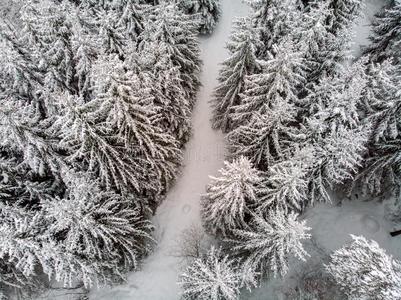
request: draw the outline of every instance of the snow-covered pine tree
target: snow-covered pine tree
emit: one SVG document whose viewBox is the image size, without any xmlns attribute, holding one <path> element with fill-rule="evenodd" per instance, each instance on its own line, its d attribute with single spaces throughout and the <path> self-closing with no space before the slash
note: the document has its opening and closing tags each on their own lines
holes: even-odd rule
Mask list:
<svg viewBox="0 0 401 300">
<path fill-rule="evenodd" d="M 350 26 L 355 22 L 357 18 L 361 15 L 364 2 L 363 0 L 329 0 L 330 6 L 332 10 L 332 15 L 330 19 L 330 23 L 332 27 L 332 31 L 337 37 L 343 30 L 350 30 Z"/>
<path fill-rule="evenodd" d="M 89 101 L 91 94 L 92 81 L 90 76 L 91 74 L 92 67 L 98 57 L 100 53 L 98 45 L 98 40 L 93 37 L 89 28 L 84 26 L 81 26 L 79 22 L 72 22 L 72 28 L 73 34 L 71 37 L 71 44 L 73 55 L 74 62 L 76 87 L 78 95 L 82 96 L 86 101 Z M 75 15 L 74 18 L 81 18 L 82 16 Z"/>
<path fill-rule="evenodd" d="M 372 33 L 370 37 L 371 42 L 364 50 L 365 54 L 369 54 L 372 61 L 376 62 L 380 62 L 387 58 L 394 58 L 396 63 L 398 63 L 401 50 L 400 46 L 401 32 L 401 2 L 393 1 L 392 5 L 387 6 L 377 14 L 372 24 Z"/>
<path fill-rule="evenodd" d="M 288 257 L 293 256 L 301 260 L 305 260 L 308 255 L 302 245 L 302 241 L 310 238 L 310 234 L 306 233 L 311 229 L 306 226 L 306 221 L 297 221 L 298 214 L 292 213 L 286 214 L 281 210 L 270 210 L 265 217 L 255 215 L 248 229 L 234 231 L 234 238 L 227 241 L 233 246 L 234 254 L 240 258 L 243 270 L 253 270 L 262 276 L 272 274 L 275 276 L 284 276 L 288 271 Z"/>
<path fill-rule="evenodd" d="M 62 283 L 66 286 L 72 287 L 74 283 L 81 281 L 88 288 L 109 278 L 110 274 L 119 275 L 116 271 L 114 262 L 110 262 L 104 261 L 103 263 L 83 257 L 65 249 L 66 248 L 51 236 L 45 232 L 46 228 L 51 224 L 46 223 L 42 212 L 38 211 L 18 211 L 13 207 L 3 206 L 1 212 L 2 223 L 0 227 L 0 239 L 2 246 L 0 250 L 0 259 L 8 270 L 15 271 L 14 279 L 19 279 L 21 276 L 23 280 L 39 284 L 36 288 L 40 287 L 40 284 L 38 275 L 47 275 L 50 280 L 55 280 Z M 14 282 L 2 282 L 2 284 L 14 287 L 18 287 L 18 281 Z M 42 272 L 38 273 L 38 269 Z"/>
<path fill-rule="evenodd" d="M 240 290 L 241 279 L 236 269 L 235 270 L 236 265 L 235 261 L 231 260 L 218 249 L 212 247 L 207 254 L 200 258 L 194 260 L 192 264 L 188 266 L 180 278 L 180 284 L 182 288 L 182 298 L 188 300 L 218 300 L 222 299 L 229 300 L 237 300 L 239 296 Z"/>
<path fill-rule="evenodd" d="M 64 176 L 68 187 L 65 198 L 48 200 L 42 203 L 46 222 L 48 225 L 46 233 L 52 236 L 56 236 L 67 252 L 75 255 L 85 257 L 88 261 L 93 260 L 108 268 L 114 263 L 126 269 L 136 268 L 139 258 L 149 251 L 152 240 L 150 233 L 152 229 L 150 222 L 146 220 L 137 200 L 127 194 L 123 196 L 110 191 L 103 191 L 97 181 L 91 181 L 79 174 L 71 176 L 67 172 Z"/>
<path fill-rule="evenodd" d="M 334 91 L 331 94 L 330 101 L 317 112 L 315 116 L 322 120 L 325 120 L 327 124 L 327 128 L 325 132 L 336 132 L 339 127 L 352 128 L 357 128 L 360 122 L 359 108 L 362 102 L 363 93 L 367 87 L 366 66 L 366 59 L 360 59 L 338 75 L 334 77 L 333 82 Z"/>
<path fill-rule="evenodd" d="M 221 13 L 220 4 L 220 0 L 178 0 L 179 6 L 184 12 L 190 15 L 193 15 L 197 20 L 199 31 L 202 34 L 208 34 L 212 33 L 220 17 Z"/>
<path fill-rule="evenodd" d="M 58 154 L 57 150 L 58 146 L 56 140 L 52 140 L 49 132 L 47 132 L 49 128 L 49 124 L 42 120 L 39 110 L 33 105 L 28 105 L 22 101 L 17 101 L 21 98 L 10 99 L 5 97 L 4 99 L 0 99 L 0 134 L 1 140 L 0 145 L 5 149 L 12 152 L 21 158 L 23 163 L 30 167 L 32 171 L 40 176 L 46 176 L 50 174 L 58 176 L 60 168 L 63 163 L 62 157 Z"/>
<path fill-rule="evenodd" d="M 331 32 L 331 28 L 328 20 L 332 12 L 327 1 L 312 1 L 308 4 L 308 8 L 302 13 L 302 17 L 298 22 L 298 26 L 292 34 L 297 42 L 297 48 L 304 54 L 307 73 L 308 82 L 311 83 L 319 79 L 324 74 L 333 74 L 339 67 L 336 65 L 342 63 L 349 45 L 347 34 L 343 34 L 336 36 Z"/>
<path fill-rule="evenodd" d="M 181 160 L 181 153 L 177 139 L 165 132 L 165 128 L 158 121 L 161 117 L 154 104 L 154 99 L 146 82 L 142 82 L 140 77 L 130 72 L 126 72 L 123 62 L 115 56 L 100 57 L 94 68 L 94 73 L 92 77 L 99 83 L 96 87 L 96 101 L 100 103 L 99 114 L 106 116 L 106 122 L 121 141 L 127 154 L 134 157 L 138 164 L 147 165 L 147 169 L 138 167 L 136 177 L 147 179 L 139 185 L 146 186 L 152 185 L 157 194 L 164 193 L 170 182 L 176 178 L 177 169 Z"/>
<path fill-rule="evenodd" d="M 401 100 L 399 100 L 399 92 L 398 88 L 401 84 L 400 71 L 400 67 L 393 63 L 393 60 L 386 60 L 381 63 L 369 63 L 367 70 L 367 86 L 364 92 L 363 99 L 363 110 L 373 124 L 373 134 L 372 138 L 375 143 L 384 140 L 391 140 L 399 137 L 399 125 L 397 120 L 401 106 Z"/>
<path fill-rule="evenodd" d="M 334 76 L 328 76 L 324 71 L 316 82 L 309 82 L 308 86 L 305 88 L 306 96 L 304 97 L 300 97 L 300 101 L 298 103 L 298 117 L 302 123 L 306 123 L 307 119 L 312 117 L 324 107 L 325 107 L 331 102 L 331 98 L 336 92 L 336 81 Z M 317 133 L 316 130 L 312 132 Z M 311 137 L 314 134 L 310 134 Z"/>
<path fill-rule="evenodd" d="M 266 108 L 263 114 L 254 113 L 249 122 L 236 128 L 226 136 L 229 146 L 230 156 L 235 157 L 242 155 L 248 157 L 253 164 L 262 170 L 266 170 L 268 166 L 278 161 L 286 158 L 289 154 L 294 141 L 298 139 L 299 132 L 295 126 L 295 121 L 296 111 L 295 106 L 283 101 L 272 104 L 271 108 Z"/>
<path fill-rule="evenodd" d="M 401 107 L 399 88 L 400 84 L 399 67 L 390 60 L 386 60 L 381 63 L 372 63 L 368 66 L 367 75 L 367 88 L 364 93 L 363 110 L 368 119 L 372 124 L 372 129 L 369 146 L 369 155 L 365 162 L 364 167 L 357 177 L 357 181 L 366 193 L 378 194 L 384 191 L 386 186 L 390 191 L 398 190 L 399 186 L 398 181 L 400 160 L 398 159 L 400 149 L 399 145 L 400 133 L 399 115 Z"/>
<path fill-rule="evenodd" d="M 253 12 L 252 13 L 253 27 L 260 31 L 259 36 L 260 34 L 261 45 L 258 50 L 257 54 L 259 59 L 266 59 L 270 57 L 270 52 L 274 51 L 273 46 L 279 44 L 284 37 L 295 29 L 296 20 L 300 17 L 300 12 L 298 2 L 297 0 L 248 0 L 247 2 L 251 7 Z"/>
<path fill-rule="evenodd" d="M 313 146 L 316 158 L 311 170 L 309 186 L 309 196 L 311 203 L 318 201 L 329 201 L 330 198 L 327 191 L 345 183 L 345 181 L 352 180 L 358 170 L 362 166 L 363 158 L 367 151 L 366 147 L 370 136 L 371 126 L 370 122 L 362 123 L 360 115 L 360 109 L 367 82 L 365 71 L 365 60 L 361 60 L 340 74 L 334 77 L 323 77 L 320 84 L 323 88 L 322 92 L 324 96 L 320 99 L 314 97 L 312 98 L 321 102 L 310 103 L 307 105 L 313 105 L 316 112 L 311 118 L 307 118 L 305 122 L 305 131 L 306 139 Z"/>
<path fill-rule="evenodd" d="M 200 85 L 199 76 L 201 62 L 199 57 L 200 55 L 199 42 L 197 36 L 196 22 L 191 17 L 186 15 L 178 8 L 176 4 L 166 2 L 154 7 L 149 15 L 149 19 L 145 26 L 145 29 L 140 37 L 141 42 L 139 46 L 140 50 L 146 48 L 149 43 L 154 45 L 166 51 L 167 59 L 171 60 L 172 66 L 180 68 L 180 76 L 186 97 L 193 106 L 196 93 Z"/>
<path fill-rule="evenodd" d="M 267 61 L 260 61 L 261 65 L 261 73 L 246 76 L 245 81 L 245 90 L 242 96 L 241 103 L 234 108 L 236 112 L 233 114 L 234 124 L 239 125 L 246 124 L 254 113 L 264 114 L 266 110 L 278 104 L 284 102 L 290 104 L 297 103 L 298 97 L 297 93 L 299 87 L 305 80 L 305 75 L 302 54 L 296 49 L 293 40 L 284 40 L 281 44 L 273 46 L 274 51 L 276 54 L 270 57 Z"/>
<path fill-rule="evenodd" d="M 99 30 L 99 37 L 100 43 L 102 47 L 107 54 L 118 54 L 123 59 L 125 53 L 124 48 L 127 44 L 127 38 L 124 33 L 125 31 L 124 24 L 121 24 L 117 13 L 109 10 L 100 9 L 95 11 L 96 28 Z"/>
<path fill-rule="evenodd" d="M 53 89 L 60 89 L 74 91 L 76 90 L 74 78 L 74 54 L 72 50 L 71 39 L 72 34 L 71 27 L 71 19 L 67 18 L 67 15 L 76 8 L 66 1 L 56 4 L 50 0 L 43 0 L 39 1 L 28 1 L 23 8 L 23 12 L 25 23 L 27 23 L 25 36 L 29 37 L 28 41 L 33 42 L 32 49 L 37 51 L 37 55 L 40 60 L 40 64 L 44 70 L 45 74 L 45 83 L 48 88 Z"/>
<path fill-rule="evenodd" d="M 179 15 L 176 19 L 176 27 L 166 34 L 163 46 L 158 53 L 159 66 L 150 61 L 135 68 L 126 61 L 121 61 L 137 49 L 137 41 L 129 35 L 139 34 L 137 24 L 127 24 L 120 20 L 129 12 L 120 5 L 137 1 L 67 1 L 33 0 L 24 3 L 21 21 L 24 29 L 20 32 L 10 27 L 1 26 L 0 71 L 0 202 L 0 237 L 2 245 L 0 252 L 0 289 L 11 285 L 15 288 L 39 287 L 45 273 L 50 279 L 71 285 L 81 281 L 88 287 L 96 283 L 121 274 L 121 270 L 136 266 L 138 260 L 146 253 L 151 229 L 148 219 L 151 212 L 149 204 L 158 201 L 175 175 L 181 156 L 180 143 L 168 133 L 181 124 L 188 124 L 191 105 L 187 91 L 181 87 L 185 72 L 192 75 L 200 70 L 195 25 L 188 31 Z M 169 40 L 171 31 L 180 36 L 180 42 Z M 163 105 L 155 99 L 161 95 L 165 98 Z M 120 35 L 108 30 L 108 25 L 117 30 Z M 98 19 L 107 11 L 110 18 Z M 110 59 L 116 51 L 121 58 Z M 187 61 L 188 54 L 193 54 L 193 61 Z M 176 121 L 171 112 L 183 119 Z M 145 60 L 150 56 L 137 53 Z M 128 44 L 132 49 L 125 47 L 113 47 Z M 123 43 L 117 41 L 120 36 Z"/>
<path fill-rule="evenodd" d="M 331 133 L 326 137 L 326 141 L 321 146 L 317 145 L 315 148 L 317 157 L 314 170 L 318 176 L 318 180 L 314 180 L 313 176 L 312 178 L 314 186 L 321 181 L 319 177 L 322 176 L 328 183 L 330 187 L 333 187 L 344 184 L 347 180 L 352 180 L 360 167 L 363 165 L 364 156 L 367 151 L 366 147 L 369 140 L 370 132 L 370 127 L 366 126 L 360 126 L 354 129 L 347 129 L 343 127 L 338 128 L 336 132 Z"/>
<path fill-rule="evenodd" d="M 230 53 L 230 57 L 223 62 L 218 79 L 219 84 L 214 93 L 213 106 L 213 117 L 212 122 L 214 128 L 222 129 L 224 133 L 233 129 L 231 115 L 233 112 L 233 107 L 240 104 L 240 95 L 244 90 L 246 76 L 256 73 L 259 69 L 259 63 L 256 57 L 256 51 L 258 42 L 257 33 L 254 29 L 249 18 L 242 18 L 236 20 L 234 24 L 234 30 L 230 37 L 227 47 Z"/>
<path fill-rule="evenodd" d="M 353 241 L 347 244 L 340 249 L 331 254 L 330 261 L 326 268 L 338 285 L 350 299 L 375 299 L 380 300 L 401 299 L 401 263 L 396 260 L 383 249 L 374 241 L 368 241 L 363 236 L 352 236 Z"/>
<path fill-rule="evenodd" d="M 179 66 L 174 66 L 166 49 L 167 48 L 160 48 L 158 42 L 146 43 L 146 47 L 142 48 L 139 52 L 131 53 L 131 57 L 128 62 L 128 68 L 134 72 L 140 79 L 143 83 L 143 88 L 151 94 L 153 98 L 153 103 L 158 113 L 158 120 L 165 131 L 176 138 L 181 145 L 187 141 L 191 133 L 191 124 L 190 119 L 191 115 L 192 101 L 188 97 L 188 93 L 185 91 Z M 124 63 L 127 64 L 127 59 Z"/>
<path fill-rule="evenodd" d="M 202 217 L 204 226 L 207 230 L 215 235 L 219 234 L 228 235 L 235 229 L 243 228 L 246 223 L 246 216 L 248 216 L 252 206 L 255 206 L 257 199 L 257 186 L 261 179 L 259 171 L 254 168 L 249 160 L 244 157 L 240 157 L 231 162 L 225 162 L 225 167 L 220 170 L 221 177 L 211 177 L 211 183 L 208 185 L 206 194 L 202 197 Z"/>
<path fill-rule="evenodd" d="M 118 8 L 119 16 L 118 25 L 125 27 L 125 34 L 132 40 L 136 40 L 141 33 L 143 32 L 146 13 L 146 6 L 140 5 L 138 0 L 114 0 L 113 6 Z"/>
<path fill-rule="evenodd" d="M 6 25 L 0 24 L 0 63 L 2 67 L 0 70 L 0 83 L 2 92 L 14 97 L 20 97 L 28 102 L 35 98 L 34 92 L 36 85 L 42 83 L 43 77 L 35 62 L 35 56 L 26 45 L 12 35 L 14 28 L 6 27 Z"/>
<path fill-rule="evenodd" d="M 290 41 L 286 41 L 276 48 L 277 56 L 262 64 L 262 73 L 247 76 L 245 80 L 246 85 L 240 104 L 234 107 L 233 121 L 237 127 L 227 135 L 231 152 L 234 157 L 242 154 L 249 157 L 259 168 L 265 169 L 270 163 L 285 157 L 286 149 L 291 142 L 298 138 L 298 131 L 295 125 L 295 119 L 297 112 L 295 105 L 298 101 L 297 88 L 304 82 L 304 74 L 301 55 L 294 50 L 294 44 Z"/>
<path fill-rule="evenodd" d="M 308 206 L 309 202 L 308 191 L 309 174 L 313 163 L 313 147 L 305 147 L 305 148 L 297 151 L 288 159 L 277 163 L 268 168 L 268 170 L 260 183 L 259 188 L 258 210 L 261 214 L 265 214 L 270 210 L 278 209 L 287 213 L 290 211 L 301 211 Z"/>
</svg>

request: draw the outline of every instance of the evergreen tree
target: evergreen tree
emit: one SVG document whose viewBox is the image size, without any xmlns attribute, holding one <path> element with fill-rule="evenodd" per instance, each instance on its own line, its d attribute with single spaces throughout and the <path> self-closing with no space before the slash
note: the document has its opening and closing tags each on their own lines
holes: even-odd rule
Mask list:
<svg viewBox="0 0 401 300">
<path fill-rule="evenodd" d="M 280 43 L 283 37 L 285 37 L 295 29 L 295 21 L 301 15 L 296 0 L 249 0 L 248 2 L 253 11 L 252 17 L 254 25 L 260 32 L 261 47 L 258 50 L 258 58 L 262 59 L 266 59 L 270 56 L 270 52 L 274 52 L 273 46 Z"/>
<path fill-rule="evenodd" d="M 336 37 L 332 32 L 328 20 L 332 12 L 327 1 L 312 1 L 306 10 L 302 14 L 302 18 L 298 23 L 295 33 L 292 34 L 297 42 L 297 46 L 305 59 L 308 82 L 312 83 L 324 75 L 335 73 L 339 66 L 347 55 L 346 52 L 349 47 L 349 37 L 344 31 Z"/>
<path fill-rule="evenodd" d="M 391 60 L 386 60 L 379 64 L 372 63 L 368 66 L 367 73 L 367 87 L 365 90 L 363 97 L 363 109 L 366 114 L 371 120 L 374 126 L 372 140 L 376 142 L 395 139 L 399 136 L 399 125 L 397 119 L 398 113 L 400 106 L 398 87 L 401 79 L 399 75 L 399 67 L 393 64 Z"/>
<path fill-rule="evenodd" d="M 118 11 L 120 15 L 119 18 L 118 25 L 125 27 L 125 33 L 129 39 L 133 40 L 137 40 L 139 35 L 143 32 L 144 28 L 145 19 L 146 13 L 146 8 L 144 5 L 140 5 L 138 0 L 127 0 L 121 1 L 114 1 L 114 6 L 117 6 L 119 8 Z"/>
<path fill-rule="evenodd" d="M 332 10 L 332 18 L 331 16 L 330 21 L 332 28 L 332 32 L 337 36 L 345 29 L 350 29 L 351 25 L 355 22 L 362 12 L 363 4 L 363 0 L 330 0 L 330 7 Z"/>
<path fill-rule="evenodd" d="M 287 157 L 293 145 L 293 141 L 297 139 L 299 134 L 296 128 L 292 125 L 295 121 L 295 115 L 296 111 L 293 105 L 283 102 L 274 103 L 271 108 L 267 108 L 264 114 L 254 113 L 249 122 L 235 129 L 228 134 L 227 139 L 229 144 L 230 156 L 235 157 L 240 155 L 244 155 L 250 159 L 258 168 L 264 170 L 270 165 Z"/>
<path fill-rule="evenodd" d="M 243 157 L 240 157 L 231 163 L 225 161 L 225 168 L 220 170 L 221 177 L 211 177 L 211 182 L 208 186 L 206 195 L 203 197 L 202 208 L 202 216 L 205 227 L 214 234 L 222 233 L 224 235 L 230 234 L 231 230 L 242 228 L 245 224 L 245 218 L 249 213 L 250 209 L 257 201 L 257 185 L 261 179 L 259 172 L 253 168 L 249 160 Z"/>
<path fill-rule="evenodd" d="M 192 101 L 188 97 L 187 91 L 184 88 L 184 84 L 181 77 L 180 67 L 174 66 L 172 62 L 164 49 L 160 49 L 157 43 L 148 43 L 145 48 L 141 50 L 138 54 L 132 54 L 131 60 L 128 64 L 128 68 L 133 70 L 143 83 L 143 88 L 150 93 L 153 98 L 153 103 L 158 113 L 158 120 L 161 124 L 160 126 L 168 133 L 176 138 L 181 145 L 187 141 L 191 133 L 191 124 L 190 120 L 191 116 Z M 164 57 L 164 59 L 159 58 Z"/>
<path fill-rule="evenodd" d="M 48 224 L 47 233 L 58 238 L 69 253 L 84 257 L 89 261 L 93 260 L 106 265 L 117 262 L 128 269 L 137 266 L 138 258 L 149 251 L 151 239 L 150 234 L 152 227 L 149 221 L 144 219 L 137 201 L 130 195 L 122 196 L 112 192 L 102 190 L 96 181 L 90 181 L 75 175 L 70 180 L 70 174 L 65 174 L 68 187 L 67 192 L 68 196 L 62 199 L 47 201 L 43 203 L 45 218 Z"/>
<path fill-rule="evenodd" d="M 124 56 L 124 48 L 127 44 L 126 36 L 124 34 L 124 29 L 123 25 L 119 22 L 117 13 L 113 11 L 105 10 L 99 9 L 101 10 L 97 10 L 95 15 L 98 31 L 99 29 L 99 37 L 102 48 L 108 54 L 114 53 L 118 55 L 123 58 Z"/>
<path fill-rule="evenodd" d="M 366 147 L 370 136 L 371 126 L 370 122 L 362 123 L 360 115 L 360 109 L 367 82 L 365 71 L 365 60 L 360 60 L 352 66 L 333 78 L 323 78 L 321 92 L 323 97 L 311 97 L 321 103 L 309 103 L 315 106 L 311 109 L 317 112 L 305 122 L 305 131 L 306 139 L 313 145 L 316 158 L 311 171 L 309 186 L 310 199 L 312 203 L 319 200 L 329 201 L 329 196 L 327 190 L 343 185 L 347 180 L 352 180 L 363 162 L 363 158 L 367 151 Z"/>
<path fill-rule="evenodd" d="M 246 76 L 253 74 L 259 70 L 259 63 L 255 55 L 258 42 L 256 32 L 251 26 L 251 22 L 249 18 L 235 20 L 234 29 L 226 48 L 230 51 L 230 57 L 224 62 L 218 79 L 219 85 L 215 91 L 213 102 L 214 109 L 212 122 L 215 129 L 219 128 L 226 132 L 232 130 L 232 118 L 233 108 L 241 103 L 240 94 L 244 92 Z"/>
<path fill-rule="evenodd" d="M 295 213 L 286 214 L 281 210 L 270 210 L 265 218 L 259 216 L 255 216 L 248 229 L 234 231 L 235 237 L 228 242 L 232 243 L 234 253 L 242 258 L 243 270 L 251 269 L 263 275 L 271 273 L 275 276 L 284 276 L 288 271 L 288 264 L 287 259 L 291 254 L 299 259 L 304 260 L 308 255 L 303 248 L 301 241 L 311 237 L 307 232 L 311 229 L 306 226 L 305 221 L 298 221 Z"/>
<path fill-rule="evenodd" d="M 293 45 L 290 41 L 279 45 L 276 56 L 262 65 L 262 73 L 251 75 L 246 78 L 246 85 L 241 104 L 235 107 L 233 118 L 238 127 L 227 135 L 232 156 L 237 156 L 242 154 L 249 157 L 259 168 L 266 168 L 271 162 L 284 158 L 290 143 L 298 138 L 298 131 L 295 125 L 296 109 L 295 105 L 298 101 L 297 88 L 304 80 L 301 59 L 298 52 L 293 51 Z"/>
<path fill-rule="evenodd" d="M 197 299 L 206 300 L 217 300 L 221 299 L 234 300 L 238 299 L 239 295 L 239 286 L 241 282 L 241 279 L 235 269 L 234 261 L 223 255 L 219 249 L 212 247 L 205 256 L 197 259 L 189 266 L 187 268 L 181 276 L 181 284 L 183 291 L 182 295 L 183 299 L 193 300 Z"/>
<path fill-rule="evenodd" d="M 166 2 L 155 7 L 151 12 L 149 16 L 149 20 L 146 25 L 146 29 L 140 37 L 141 41 L 138 49 L 147 49 L 149 43 L 153 45 L 151 48 L 156 47 L 165 51 L 165 57 L 170 60 L 172 65 L 179 68 L 181 81 L 187 98 L 191 100 L 191 104 L 193 105 L 196 93 L 200 85 L 199 78 L 200 67 L 201 63 L 199 57 L 200 50 L 198 40 L 196 36 L 196 23 L 188 16 L 181 12 L 175 4 L 170 4 Z"/>
<path fill-rule="evenodd" d="M 372 61 L 376 62 L 380 62 L 387 58 L 394 58 L 397 64 L 400 51 L 400 47 L 401 27 L 400 23 L 401 17 L 401 4 L 395 1 L 392 5 L 387 6 L 377 14 L 372 24 L 372 33 L 370 37 L 371 44 L 368 45 L 364 50 L 365 54 L 369 54 Z"/>
<path fill-rule="evenodd" d="M 101 104 L 99 113 L 107 115 L 106 122 L 117 134 L 119 140 L 123 142 L 127 155 L 134 156 L 139 165 L 146 164 L 150 169 L 141 168 L 136 170 L 142 172 L 135 177 L 146 178 L 147 183 L 141 183 L 141 185 L 152 184 L 157 193 L 162 193 L 176 176 L 176 172 L 181 160 L 181 153 L 178 143 L 174 137 L 167 133 L 159 122 L 154 122 L 161 118 L 154 105 L 153 98 L 145 83 L 137 76 L 126 71 L 122 62 L 115 56 L 109 56 L 99 59 L 92 76 L 100 84 L 97 88 L 97 99 Z M 168 120 L 172 125 L 174 120 Z"/>
<path fill-rule="evenodd" d="M 308 192 L 308 186 L 310 170 L 313 163 L 313 149 L 310 147 L 305 147 L 304 149 L 297 151 L 288 159 L 277 163 L 271 166 L 268 170 L 260 184 L 259 199 L 258 209 L 262 214 L 267 212 L 272 209 L 279 209 L 284 211 L 287 213 L 290 211 L 301 211 L 308 205 L 309 199 L 307 192 Z"/>
<path fill-rule="evenodd" d="M 195 16 L 198 20 L 199 26 L 198 24 L 199 29 L 198 29 L 201 34 L 208 34 L 212 33 L 220 17 L 221 13 L 220 4 L 220 0 L 180 0 L 179 2 L 180 8 L 184 10 L 185 13 Z"/>
<path fill-rule="evenodd" d="M 401 295 L 401 286 L 400 282 L 401 276 L 401 266 L 400 262 L 394 259 L 383 250 L 379 246 L 376 241 L 369 241 L 361 236 L 352 236 L 353 241 L 347 244 L 340 249 L 335 251 L 330 258 L 330 262 L 326 267 L 327 270 L 333 277 L 335 281 L 347 296 L 351 299 L 376 299 L 380 300 L 395 299 L 400 299 Z"/>
<path fill-rule="evenodd" d="M 389 60 L 386 60 L 378 64 L 370 63 L 367 74 L 368 86 L 364 94 L 363 110 L 372 124 L 372 134 L 370 138 L 369 149 L 369 155 L 365 162 L 364 167 L 358 175 L 357 181 L 362 187 L 365 192 L 369 192 L 374 194 L 378 194 L 384 191 L 387 186 L 391 191 L 398 190 L 399 156 L 399 152 L 400 126 L 398 117 L 400 109 L 399 93 L 398 89 L 400 82 L 398 67 Z"/>
<path fill-rule="evenodd" d="M 25 2 L 21 14 L 22 31 L 18 31 L 11 26 L 1 24 L 0 35 L 0 85 L 0 237 L 2 246 L 0 250 L 0 290 L 7 295 L 11 288 L 35 290 L 42 286 L 44 275 L 67 286 L 82 282 L 86 288 L 120 276 L 122 272 L 136 267 L 139 261 L 149 250 L 152 226 L 148 220 L 155 206 L 164 195 L 175 177 L 182 158 L 180 149 L 189 135 L 191 110 L 197 86 L 200 61 L 195 22 L 179 12 L 173 4 L 151 8 L 136 1 L 69 1 L 34 0 Z"/>
<path fill-rule="evenodd" d="M 245 90 L 240 105 L 236 106 L 233 118 L 238 124 L 244 124 L 250 117 L 255 112 L 262 114 L 267 110 L 275 105 L 285 103 L 292 104 L 296 103 L 298 99 L 297 92 L 297 88 L 306 80 L 304 75 L 302 54 L 296 50 L 293 41 L 287 40 L 276 46 L 272 46 L 277 54 L 261 64 L 262 70 L 261 74 L 255 74 L 247 76 L 245 80 Z"/>
<path fill-rule="evenodd" d="M 63 115 L 53 124 L 52 129 L 54 135 L 61 137 L 60 147 L 66 149 L 68 154 L 67 160 L 78 166 L 80 170 L 87 172 L 93 172 L 99 176 L 103 184 L 109 189 L 113 187 L 122 190 L 130 187 L 138 191 L 141 189 L 140 185 L 138 175 L 144 173 L 137 170 L 144 167 L 142 162 L 135 161 L 135 157 L 128 156 L 128 153 L 124 149 L 124 141 L 109 127 L 107 122 L 98 113 L 98 109 L 99 103 L 91 102 L 84 105 L 82 99 L 65 95 L 59 100 L 63 110 Z"/>
</svg>

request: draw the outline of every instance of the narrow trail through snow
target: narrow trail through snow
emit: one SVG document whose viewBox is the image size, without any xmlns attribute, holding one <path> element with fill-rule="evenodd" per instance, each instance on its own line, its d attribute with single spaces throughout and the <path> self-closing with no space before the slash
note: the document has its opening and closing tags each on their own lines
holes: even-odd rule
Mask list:
<svg viewBox="0 0 401 300">
<path fill-rule="evenodd" d="M 220 132 L 212 131 L 210 123 L 211 113 L 210 100 L 213 90 L 217 84 L 219 65 L 227 56 L 225 45 L 232 28 L 232 21 L 237 17 L 245 16 L 248 8 L 239 0 L 222 0 L 222 16 L 214 33 L 209 37 L 201 37 L 201 44 L 203 67 L 201 76 L 202 86 L 198 96 L 198 100 L 193 113 L 193 135 L 185 150 L 184 167 L 179 179 L 157 211 L 153 221 L 156 227 L 156 237 L 158 244 L 154 252 L 145 261 L 141 270 L 130 275 L 126 284 L 107 289 L 92 290 L 89 299 L 118 300 L 178 300 L 180 292 L 177 282 L 181 271 L 180 258 L 174 257 L 173 252 L 176 247 L 180 236 L 183 231 L 191 226 L 200 224 L 200 195 L 204 193 L 205 187 L 209 181 L 209 175 L 215 175 L 223 165 L 225 146 L 223 136 Z"/>
</svg>

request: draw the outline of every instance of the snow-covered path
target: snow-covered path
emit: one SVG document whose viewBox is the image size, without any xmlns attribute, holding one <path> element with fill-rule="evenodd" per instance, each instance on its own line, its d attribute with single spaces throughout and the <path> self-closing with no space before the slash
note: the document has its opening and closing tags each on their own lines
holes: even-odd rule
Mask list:
<svg viewBox="0 0 401 300">
<path fill-rule="evenodd" d="M 208 102 L 215 87 L 220 63 L 226 58 L 227 53 L 224 47 L 230 33 L 233 19 L 237 16 L 244 16 L 248 8 L 239 0 L 222 0 L 222 6 L 223 15 L 216 30 L 210 37 L 202 38 L 201 43 L 203 66 L 201 78 L 203 86 L 199 92 L 198 101 L 193 114 L 193 135 L 185 151 L 184 167 L 181 175 L 173 189 L 169 193 L 167 198 L 158 209 L 154 221 L 156 228 L 156 237 L 158 244 L 154 252 L 145 261 L 141 271 L 135 272 L 130 275 L 126 284 L 107 289 L 94 290 L 90 295 L 90 299 L 117 300 L 179 300 L 179 288 L 177 282 L 180 271 L 180 259 L 171 255 L 183 230 L 200 223 L 199 204 L 201 194 L 205 192 L 205 187 L 209 181 L 209 175 L 215 175 L 223 163 L 225 146 L 222 134 L 210 128 L 211 108 Z"/>
</svg>

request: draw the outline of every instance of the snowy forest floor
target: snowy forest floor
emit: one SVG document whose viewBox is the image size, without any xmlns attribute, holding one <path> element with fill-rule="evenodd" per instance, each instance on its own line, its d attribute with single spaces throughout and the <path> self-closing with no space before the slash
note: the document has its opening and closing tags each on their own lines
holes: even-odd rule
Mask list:
<svg viewBox="0 0 401 300">
<path fill-rule="evenodd" d="M 176 184 L 158 209 L 153 221 L 156 227 L 155 234 L 157 245 L 152 254 L 145 259 L 141 270 L 128 275 L 127 283 L 110 288 L 95 289 L 90 292 L 90 299 L 103 300 L 179 300 L 180 291 L 177 282 L 183 266 L 182 258 L 176 256 L 176 249 L 180 246 L 182 233 L 194 226 L 200 226 L 200 197 L 209 181 L 209 175 L 216 175 L 219 168 L 223 166 L 225 150 L 224 137 L 220 132 L 214 131 L 210 127 L 211 108 L 209 103 L 213 90 L 217 84 L 219 65 L 228 55 L 224 47 L 232 27 L 232 22 L 235 17 L 246 16 L 248 8 L 241 0 L 222 0 L 222 17 L 214 33 L 209 37 L 201 38 L 203 69 L 201 77 L 203 85 L 198 96 L 198 101 L 193 114 L 193 135 L 185 150 L 184 168 Z M 305 246 L 311 255 L 309 261 L 291 263 L 291 272 L 282 280 L 273 280 L 262 284 L 262 286 L 251 293 L 243 292 L 241 299 L 262 300 L 289 299 L 288 295 L 301 279 L 320 267 L 322 262 L 332 250 L 339 248 L 350 239 L 350 234 L 363 235 L 367 238 L 375 240 L 392 255 L 401 259 L 401 237 L 390 237 L 389 232 L 396 228 L 384 217 L 386 204 L 378 201 L 366 202 L 356 197 L 351 200 L 335 201 L 331 204 L 319 204 L 307 211 L 303 216 L 307 221 L 307 225 L 312 228 L 312 240 Z M 356 56 L 360 54 L 360 46 L 366 44 L 370 29 L 369 25 L 373 16 L 383 4 L 384 0 L 366 0 L 365 14 L 355 28 L 355 42 L 352 53 Z M 76 294 L 60 290 L 51 292 L 38 299 L 76 299 Z"/>
</svg>

